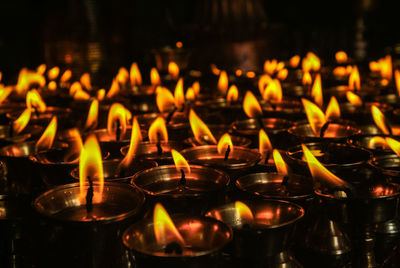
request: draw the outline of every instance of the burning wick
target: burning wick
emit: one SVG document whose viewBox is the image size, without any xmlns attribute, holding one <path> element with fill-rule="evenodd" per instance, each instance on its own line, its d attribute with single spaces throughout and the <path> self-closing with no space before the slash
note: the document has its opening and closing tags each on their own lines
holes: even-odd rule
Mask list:
<svg viewBox="0 0 400 268">
<path fill-rule="evenodd" d="M 90 218 L 91 218 L 91 213 L 93 209 L 93 196 L 94 194 L 93 183 L 92 179 L 88 176 L 87 178 L 89 183 L 89 185 L 86 196 L 86 205 L 87 217 Z"/>
<path fill-rule="evenodd" d="M 163 151 L 160 141 L 159 140 L 156 144 L 158 157 L 159 156 L 161 156 L 163 152 Z"/>
<path fill-rule="evenodd" d="M 117 120 L 116 123 L 116 140 L 119 141 L 120 141 L 121 137 L 121 128 L 119 120 Z"/>
<path fill-rule="evenodd" d="M 179 186 L 181 189 L 185 189 L 186 181 L 185 173 L 183 169 L 180 169 L 181 175 L 181 179 L 179 181 Z"/>
<path fill-rule="evenodd" d="M 172 118 L 174 114 L 174 113 L 179 109 L 175 106 L 173 110 L 169 112 L 167 117 L 166 120 L 166 125 L 168 125 Z"/>
<path fill-rule="evenodd" d="M 227 147 L 226 153 L 225 151 L 224 161 L 227 161 L 229 157 L 229 156 L 231 149 L 229 144 Z"/>
</svg>

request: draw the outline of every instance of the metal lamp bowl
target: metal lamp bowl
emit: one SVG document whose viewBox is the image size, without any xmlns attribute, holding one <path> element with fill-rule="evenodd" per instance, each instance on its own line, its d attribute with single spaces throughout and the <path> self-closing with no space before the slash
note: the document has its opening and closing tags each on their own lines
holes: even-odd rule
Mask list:
<svg viewBox="0 0 400 268">
<path fill-rule="evenodd" d="M 241 135 L 258 135 L 260 128 L 259 121 L 253 118 L 248 120 L 237 121 L 232 124 L 232 129 L 236 132 Z M 288 130 L 293 124 L 289 121 L 284 119 L 278 118 L 263 118 L 262 120 L 263 126 L 266 132 L 276 134 L 280 132 Z"/>
<path fill-rule="evenodd" d="M 310 125 L 308 123 L 304 124 L 297 124 L 292 127 L 288 129 L 288 133 L 290 134 L 299 141 L 304 141 L 308 142 L 326 140 L 335 141 L 339 141 L 344 140 L 351 136 L 356 135 L 361 133 L 361 130 L 352 126 L 345 124 L 347 125 L 336 123 L 331 123 L 328 127 L 326 133 L 333 130 L 334 135 L 327 136 L 321 137 L 315 135 Z"/>
<path fill-rule="evenodd" d="M 204 136 L 202 139 L 202 141 L 200 143 L 195 137 L 191 137 L 189 138 L 184 140 L 184 143 L 189 145 L 193 147 L 197 146 L 206 145 L 212 143 L 208 138 L 208 136 Z M 251 143 L 251 140 L 247 138 L 238 136 L 230 136 L 234 147 L 238 146 L 241 147 L 249 147 Z M 221 136 L 216 136 L 214 137 L 218 140 L 220 137 Z"/>
</svg>

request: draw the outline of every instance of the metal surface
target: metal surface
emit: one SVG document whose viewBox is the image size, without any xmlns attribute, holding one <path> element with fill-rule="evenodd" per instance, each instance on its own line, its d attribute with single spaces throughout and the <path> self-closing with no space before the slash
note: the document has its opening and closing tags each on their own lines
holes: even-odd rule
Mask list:
<svg viewBox="0 0 400 268">
<path fill-rule="evenodd" d="M 193 147 L 198 146 L 212 144 L 212 143 L 208 138 L 208 136 L 203 136 L 201 142 L 200 142 L 196 139 L 194 137 L 190 137 L 190 138 L 184 140 L 184 143 L 189 145 Z M 231 134 L 230 138 L 231 136 L 232 143 L 235 148 L 236 146 L 243 147 L 249 147 L 250 143 L 251 145 L 251 140 L 247 138 L 238 136 L 232 136 Z M 220 136 L 215 135 L 215 137 L 218 141 L 220 137 L 221 137 L 223 133 L 222 132 Z"/>
<path fill-rule="evenodd" d="M 248 120 L 237 121 L 232 124 L 232 130 L 242 135 L 258 135 L 258 134 L 260 127 L 259 123 L 257 119 L 246 119 Z M 277 133 L 287 130 L 292 126 L 292 122 L 289 121 L 284 119 L 276 118 L 262 118 L 263 126 L 266 132 Z"/>
</svg>

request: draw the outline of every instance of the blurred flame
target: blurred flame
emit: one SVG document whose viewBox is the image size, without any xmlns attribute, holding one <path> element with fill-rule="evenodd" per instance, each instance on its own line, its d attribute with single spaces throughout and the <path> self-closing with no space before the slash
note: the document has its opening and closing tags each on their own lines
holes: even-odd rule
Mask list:
<svg viewBox="0 0 400 268">
<path fill-rule="evenodd" d="M 395 70 L 395 83 L 398 95 L 399 97 L 400 95 L 400 72 L 399 70 Z M 1 100 L 0 102 L 1 104 Z"/>
<path fill-rule="evenodd" d="M 275 101 L 280 103 L 282 101 L 283 95 L 281 85 L 278 79 L 273 79 L 268 85 L 265 90 L 263 95 L 263 99 L 266 101 Z"/>
<path fill-rule="evenodd" d="M 270 75 L 274 74 L 274 73 L 276 70 L 278 63 L 279 62 L 275 59 L 271 60 L 270 62 L 270 60 L 266 60 L 264 63 L 264 72 L 269 74 Z"/>
<path fill-rule="evenodd" d="M 377 126 L 382 132 L 383 134 L 388 135 L 390 134 L 390 132 L 386 123 L 386 119 L 384 115 L 381 111 L 376 105 L 372 105 L 371 108 L 371 113 L 374 121 Z"/>
<path fill-rule="evenodd" d="M 219 77 L 217 87 L 221 94 L 225 95 L 228 89 L 229 82 L 227 73 L 225 72 L 227 71 L 221 71 Z"/>
<path fill-rule="evenodd" d="M 348 57 L 346 53 L 347 52 L 341 51 L 339 51 L 335 53 L 335 58 L 337 63 L 342 64 L 347 62 L 348 61 Z"/>
<path fill-rule="evenodd" d="M 244 112 L 245 112 L 247 116 L 251 118 L 258 117 L 262 115 L 262 110 L 260 105 L 257 99 L 251 91 L 247 91 L 244 98 L 243 105 Z"/>
<path fill-rule="evenodd" d="M 176 47 L 178 48 L 182 48 L 183 47 L 183 43 L 179 41 L 176 42 Z"/>
<path fill-rule="evenodd" d="M 160 75 L 159 74 L 156 68 L 152 67 L 154 68 L 151 68 L 150 75 L 151 85 L 160 85 L 161 83 Z"/>
<path fill-rule="evenodd" d="M 361 97 L 356 94 L 351 91 L 347 91 L 346 93 L 346 97 L 348 101 L 352 104 L 356 106 L 362 106 L 363 103 Z"/>
<path fill-rule="evenodd" d="M 349 83 L 348 88 L 351 90 L 359 90 L 361 87 L 360 77 L 359 72 L 357 66 L 353 66 L 352 70 L 349 77 Z"/>
<path fill-rule="evenodd" d="M 388 137 L 386 137 L 385 140 L 386 142 L 393 151 L 394 153 L 395 151 L 396 155 L 400 156 L 400 142 L 392 138 Z"/>
<path fill-rule="evenodd" d="M 96 98 L 100 101 L 102 101 L 104 98 L 106 94 L 106 93 L 105 89 L 100 89 L 97 91 Z"/>
<path fill-rule="evenodd" d="M 57 83 L 54 81 L 50 81 L 48 84 L 47 88 L 51 91 L 53 91 L 57 89 Z"/>
<path fill-rule="evenodd" d="M 156 143 L 163 140 L 167 142 L 168 140 L 168 133 L 165 119 L 162 117 L 157 117 L 152 123 L 149 128 L 148 135 L 149 135 L 149 139 L 151 143 Z"/>
<path fill-rule="evenodd" d="M 189 88 L 188 89 L 185 94 L 185 99 L 187 99 L 189 101 L 194 101 L 196 97 L 196 95 L 193 89 L 191 87 Z"/>
<path fill-rule="evenodd" d="M 302 85 L 304 86 L 311 85 L 312 83 L 312 78 L 309 72 L 304 72 L 303 74 L 302 81 Z"/>
<path fill-rule="evenodd" d="M 185 244 L 185 242 L 181 235 L 175 226 L 172 220 L 167 212 L 163 206 L 159 203 L 157 203 L 154 208 L 153 216 L 154 228 L 154 232 L 158 245 L 166 245 L 174 242 L 183 245 Z"/>
<path fill-rule="evenodd" d="M 288 71 L 285 67 L 285 69 L 280 70 L 277 75 L 277 78 L 281 80 L 282 81 L 286 79 L 288 75 Z"/>
<path fill-rule="evenodd" d="M 121 162 L 120 165 L 125 168 L 129 167 L 133 160 L 139 144 L 142 140 L 142 136 L 139 124 L 136 117 L 133 118 L 132 126 L 132 130 L 129 148 L 127 153 L 124 158 Z"/>
<path fill-rule="evenodd" d="M 190 174 L 191 171 L 190 166 L 187 161 L 180 153 L 173 149 L 172 148 L 171 153 L 177 170 L 179 173 L 182 168 L 185 172 L 185 174 Z"/>
<path fill-rule="evenodd" d="M 130 77 L 131 85 L 133 86 L 137 86 L 142 85 L 142 79 L 140 71 L 137 63 L 135 62 L 133 62 L 130 69 Z"/>
<path fill-rule="evenodd" d="M 273 152 L 273 157 L 276 168 L 278 173 L 283 175 L 286 176 L 288 175 L 288 170 L 287 166 L 278 150 L 276 149 L 274 149 Z"/>
<path fill-rule="evenodd" d="M 266 155 L 268 151 L 269 152 L 272 151 L 272 145 L 270 140 L 266 132 L 261 128 L 259 131 L 259 151 L 262 156 Z"/>
<path fill-rule="evenodd" d="M 177 81 L 176 87 L 174 93 L 174 97 L 175 105 L 178 109 L 182 109 L 184 107 L 185 103 L 185 97 L 183 83 L 183 78 L 179 78 L 178 83 Z"/>
<path fill-rule="evenodd" d="M 309 52 L 308 52 L 305 57 L 302 61 L 302 68 L 303 72 L 318 71 L 320 70 L 321 65 L 319 57 L 314 54 L 315 53 Z"/>
<path fill-rule="evenodd" d="M 21 132 L 27 125 L 29 122 L 31 115 L 31 109 L 27 108 L 21 114 L 13 123 L 12 125 L 13 131 L 17 134 Z"/>
<path fill-rule="evenodd" d="M 53 117 L 49 124 L 45 130 L 42 135 L 37 142 L 35 146 L 36 150 L 41 149 L 50 149 L 52 146 L 56 135 L 57 129 L 57 118 L 58 117 L 54 116 Z"/>
<path fill-rule="evenodd" d="M 15 88 L 18 95 L 19 94 L 20 95 L 27 91 L 32 86 L 38 86 L 41 88 L 45 87 L 46 81 L 43 75 L 39 73 L 31 71 L 25 68 L 22 68 L 20 72 L 18 78 L 17 84 Z"/>
<path fill-rule="evenodd" d="M 73 82 L 70 87 L 69 91 L 69 95 L 72 96 L 73 96 L 77 93 L 75 92 L 81 91 L 83 90 L 81 85 L 80 82 L 76 82 L 78 81 L 74 82 Z"/>
<path fill-rule="evenodd" d="M 392 74 L 393 76 L 392 67 L 392 59 L 390 55 L 387 55 L 386 57 L 379 60 L 380 67 L 380 71 L 381 77 L 388 80 L 392 80 Z"/>
<path fill-rule="evenodd" d="M 198 81 L 194 81 L 196 82 L 193 82 L 192 87 L 194 91 L 196 96 L 198 96 L 200 93 L 200 83 Z"/>
<path fill-rule="evenodd" d="M 85 125 L 85 129 L 87 130 L 96 128 L 98 123 L 98 115 L 99 101 L 96 99 L 94 99 L 91 104 L 89 110 L 87 118 Z"/>
<path fill-rule="evenodd" d="M 34 89 L 27 92 L 26 97 L 26 104 L 29 109 L 35 109 L 39 112 L 45 112 L 47 108 L 46 104 L 45 103 L 40 95 L 37 90 Z"/>
<path fill-rule="evenodd" d="M 242 76 L 243 72 L 241 69 L 237 69 L 236 71 L 235 69 L 235 75 L 239 77 Z"/>
<path fill-rule="evenodd" d="M 321 107 L 323 106 L 323 97 L 321 81 L 321 75 L 318 73 L 316 76 L 314 83 L 312 87 L 311 95 L 313 98 L 316 104 Z"/>
<path fill-rule="evenodd" d="M 255 72 L 251 71 L 250 71 L 246 73 L 246 77 L 249 78 L 253 79 L 253 78 L 257 77 L 256 76 Z"/>
<path fill-rule="evenodd" d="M 320 129 L 326 122 L 325 116 L 321 109 L 315 104 L 310 101 L 306 99 L 302 98 L 302 103 L 304 107 L 308 120 L 309 123 L 315 135 L 315 136 L 319 136 Z"/>
<path fill-rule="evenodd" d="M 73 96 L 74 99 L 77 100 L 89 100 L 90 98 L 90 94 L 83 90 L 78 90 L 78 92 L 77 90 Z"/>
<path fill-rule="evenodd" d="M 239 92 L 237 87 L 235 86 L 237 85 L 231 85 L 229 88 L 227 95 L 227 97 L 226 97 L 228 102 L 236 102 L 238 100 Z"/>
<path fill-rule="evenodd" d="M 69 129 L 67 133 L 69 141 L 70 140 L 68 152 L 64 158 L 64 162 L 71 163 L 77 163 L 79 160 L 79 158 L 83 145 L 82 139 L 79 130 L 76 128 L 72 129 Z"/>
<path fill-rule="evenodd" d="M 42 75 L 44 74 L 47 68 L 46 64 L 42 64 L 38 66 L 36 70 L 36 72 Z"/>
<path fill-rule="evenodd" d="M 372 73 L 373 72 L 378 72 L 380 70 L 380 66 L 379 66 L 378 62 L 374 61 L 372 61 L 369 63 L 369 67 Z"/>
<path fill-rule="evenodd" d="M 211 64 L 210 67 L 211 70 L 213 74 L 217 76 L 218 75 L 219 75 L 221 71 L 220 72 L 220 68 L 219 70 L 215 64 Z"/>
<path fill-rule="evenodd" d="M 60 72 L 60 68 L 58 67 L 54 67 L 50 69 L 49 69 L 47 73 L 47 75 L 50 81 L 51 80 L 55 80 L 58 76 Z"/>
<path fill-rule="evenodd" d="M 130 79 L 130 75 L 127 69 L 123 67 L 119 68 L 116 78 L 117 82 L 121 84 L 125 84 L 129 81 L 127 80 Z"/>
<path fill-rule="evenodd" d="M 387 147 L 387 143 L 384 137 L 378 136 L 373 136 L 368 143 L 368 148 L 377 148 L 382 147 L 380 148 L 385 148 Z"/>
<path fill-rule="evenodd" d="M 325 115 L 326 120 L 328 121 L 332 120 L 339 119 L 341 115 L 340 108 L 339 104 L 337 100 L 334 96 L 332 96 L 326 110 Z"/>
<path fill-rule="evenodd" d="M 268 74 L 264 74 L 259 78 L 258 85 L 259 91 L 262 97 L 264 94 L 265 89 L 272 80 L 272 79 Z"/>
<path fill-rule="evenodd" d="M 62 75 L 60 79 L 61 80 L 59 81 L 64 83 L 70 80 L 72 76 L 72 74 L 71 70 L 66 70 Z"/>
<path fill-rule="evenodd" d="M 168 68 L 168 72 L 172 77 L 172 78 L 176 80 L 177 79 L 178 79 L 180 71 L 178 66 L 175 62 L 171 61 L 170 63 L 169 61 Z"/>
<path fill-rule="evenodd" d="M 12 92 L 12 88 L 10 87 L 1 87 L 0 85 L 0 104 L 4 102 L 8 97 L 11 93 Z"/>
<path fill-rule="evenodd" d="M 334 68 L 333 73 L 333 75 L 337 76 L 341 76 L 343 77 L 347 75 L 347 71 L 345 67 L 341 66 L 337 66 L 339 67 Z"/>
<path fill-rule="evenodd" d="M 122 104 L 118 103 L 113 103 L 111 106 L 108 114 L 107 127 L 108 134 L 111 136 L 115 133 L 116 133 L 116 124 L 115 124 L 118 120 L 121 131 L 120 133 L 122 138 L 125 135 L 127 127 L 127 115 L 125 107 Z"/>
<path fill-rule="evenodd" d="M 291 68 L 297 68 L 300 62 L 301 58 L 299 55 L 296 55 L 292 57 L 289 60 L 289 64 Z"/>
<path fill-rule="evenodd" d="M 227 151 L 229 145 L 230 151 L 231 152 L 233 152 L 233 144 L 230 135 L 227 133 L 225 133 L 219 140 L 217 146 L 217 150 L 219 154 L 225 154 L 226 150 Z"/>
<path fill-rule="evenodd" d="M 198 116 L 195 112 L 191 109 L 189 113 L 189 120 L 191 128 L 196 140 L 200 143 L 203 141 L 205 136 L 210 140 L 211 140 L 213 144 L 217 144 L 217 142 L 215 138 L 208 127 L 207 126 Z"/>
<path fill-rule="evenodd" d="M 111 86 L 109 90 L 106 95 L 106 98 L 109 99 L 113 97 L 119 93 L 120 91 L 120 86 L 117 80 L 118 79 L 113 79 Z"/>
<path fill-rule="evenodd" d="M 166 88 L 162 87 L 157 87 L 156 92 L 156 102 L 158 109 L 161 113 L 166 112 L 172 109 L 172 108 L 175 104 L 175 99 L 171 92 Z"/>
<path fill-rule="evenodd" d="M 85 183 L 88 179 L 89 176 L 92 181 L 98 180 L 99 187 L 94 188 L 99 190 L 94 192 L 93 199 L 94 202 L 101 202 L 104 185 L 104 176 L 103 169 L 101 152 L 100 147 L 95 135 L 90 135 L 84 143 L 80 154 L 79 163 L 80 192 L 81 199 L 85 200 L 86 194 L 85 188 Z"/>
<path fill-rule="evenodd" d="M 244 203 L 240 201 L 236 201 L 235 204 L 235 208 L 237 215 L 238 213 L 239 218 L 243 220 L 248 222 L 252 222 L 254 219 L 253 213 L 252 212 L 250 208 Z"/>
</svg>

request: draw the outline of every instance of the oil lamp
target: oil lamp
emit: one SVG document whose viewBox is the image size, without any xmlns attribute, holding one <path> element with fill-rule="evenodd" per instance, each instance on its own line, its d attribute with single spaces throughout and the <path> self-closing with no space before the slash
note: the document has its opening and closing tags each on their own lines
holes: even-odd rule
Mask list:
<svg viewBox="0 0 400 268">
<path fill-rule="evenodd" d="M 157 203 L 154 207 L 153 219 L 145 219 L 130 226 L 123 234 L 123 243 L 130 251 L 132 262 L 136 267 L 150 267 L 162 265 L 170 267 L 220 267 L 225 264 L 222 261 L 221 251 L 232 239 L 232 230 L 225 224 L 217 220 L 210 218 L 198 216 L 172 215 L 171 218 L 161 204 Z"/>
</svg>

